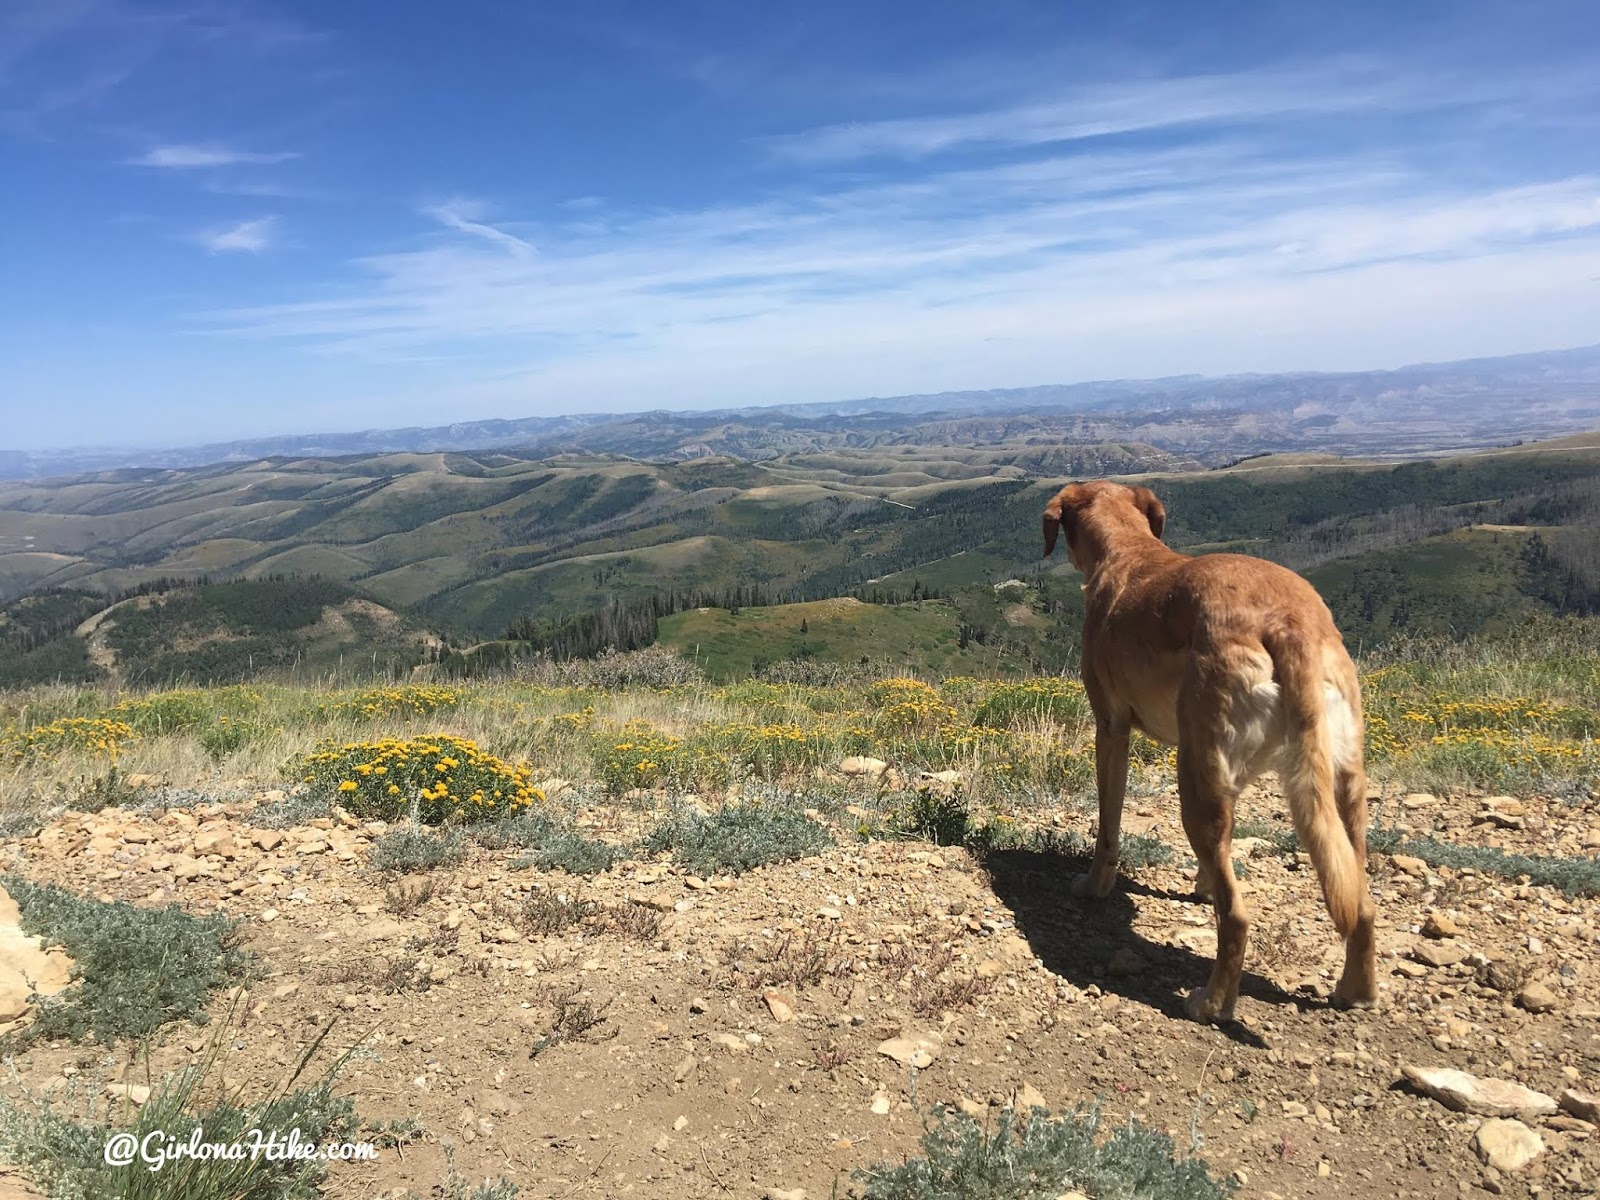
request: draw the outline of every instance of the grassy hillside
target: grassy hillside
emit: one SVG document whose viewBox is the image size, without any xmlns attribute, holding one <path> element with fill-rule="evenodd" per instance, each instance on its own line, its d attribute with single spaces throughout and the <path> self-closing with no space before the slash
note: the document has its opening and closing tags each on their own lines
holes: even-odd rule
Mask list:
<svg viewBox="0 0 1600 1200">
<path fill-rule="evenodd" d="M 813 661 L 846 664 L 869 664 L 887 673 L 898 671 L 939 675 L 992 675 L 1019 672 L 1025 664 L 999 646 L 983 646 L 963 638 L 960 614 L 953 602 L 939 600 L 876 606 L 849 598 L 775 606 L 728 609 L 702 607 L 661 619 L 659 643 L 694 661 L 713 679 L 728 680 L 744 677 L 775 663 Z"/>
<path fill-rule="evenodd" d="M 1041 565 L 1037 514 L 1062 479 L 1034 477 L 1032 469 L 1064 462 L 1065 447 L 894 446 L 804 453 L 753 464 L 720 458 L 662 465 L 576 454 L 536 461 L 502 455 L 409 454 L 347 460 L 282 460 L 188 471 L 121 472 L 54 483 L 0 487 L 0 596 L 65 590 L 109 595 L 165 577 L 262 580 L 286 571 L 322 578 L 341 595 L 470 642 L 501 638 L 514 623 L 549 630 L 608 605 L 656 605 L 669 593 L 698 608 L 744 588 L 776 600 L 945 598 L 937 635 L 898 615 L 892 630 L 834 630 L 827 641 L 757 643 L 783 626 L 694 631 L 730 664 L 812 655 L 849 659 L 863 640 L 882 643 L 885 661 L 923 652 L 943 661 L 951 637 L 960 656 L 995 670 L 1055 668 L 1071 659 L 1077 576 L 1063 556 Z M 1600 438 L 1579 439 L 1395 466 L 1303 454 L 1252 459 L 1221 471 L 1142 476 L 1168 505 L 1168 542 L 1196 552 L 1233 548 L 1275 559 L 1312 575 L 1354 640 L 1367 645 L 1406 630 L 1471 635 L 1544 611 L 1585 613 L 1600 607 Z M 107 631 L 95 645 L 18 643 L 4 678 L 90 678 L 114 654 L 133 672 L 227 678 L 265 662 L 333 664 L 360 652 L 392 664 L 414 653 L 414 636 L 356 606 L 316 636 L 230 625 L 205 607 L 162 606 L 163 619 L 180 629 L 160 652 L 153 633 L 120 650 Z M 994 586 L 1016 577 L 1028 585 L 1023 603 L 1002 603 Z M 677 640 L 693 618 L 668 616 L 665 636 Z M 1525 562 L 1530 545 L 1544 560 Z"/>
<path fill-rule="evenodd" d="M 228 682 L 274 674 L 327 675 L 407 672 L 427 655 L 432 638 L 407 619 L 354 593 L 348 586 L 328 579 L 270 578 L 167 588 L 129 597 L 108 605 L 105 598 L 82 592 L 60 591 L 16 600 L 0 611 L 0 648 L 13 651 L 0 658 L 0 686 L 112 679 L 125 684 Z"/>
</svg>

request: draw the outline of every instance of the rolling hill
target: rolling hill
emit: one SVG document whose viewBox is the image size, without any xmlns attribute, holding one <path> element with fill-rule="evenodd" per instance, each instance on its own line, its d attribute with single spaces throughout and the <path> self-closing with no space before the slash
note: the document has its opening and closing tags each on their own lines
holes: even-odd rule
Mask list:
<svg viewBox="0 0 1600 1200">
<path fill-rule="evenodd" d="M 660 464 L 600 455 L 394 454 L 365 458 L 263 460 L 233 467 L 109 472 L 44 483 L 0 484 L 0 595 L 13 627 L 30 629 L 6 678 L 83 677 L 105 667 L 108 647 L 121 677 L 236 677 L 297 662 L 326 665 L 366 653 L 376 668 L 404 670 L 442 637 L 462 663 L 492 664 L 539 645 L 595 648 L 626 625 L 630 644 L 699 645 L 716 673 L 808 655 L 844 662 L 875 646 L 872 657 L 959 671 L 1058 669 L 1071 660 L 1077 577 L 1063 559 L 1039 563 L 1038 511 L 1064 478 L 1122 471 L 1154 485 L 1169 507 L 1168 542 L 1196 552 L 1239 548 L 1295 566 L 1323 588 L 1349 636 L 1367 643 L 1416 629 L 1463 636 L 1542 613 L 1600 609 L 1600 435 L 1397 464 L 1306 453 L 1260 456 L 1211 472 L 1139 444 L 982 447 L 926 446 L 808 452 L 756 463 L 721 457 Z M 902 612 L 863 606 L 846 620 L 810 620 L 803 608 L 757 617 L 757 607 L 838 599 L 925 602 Z M 253 586 L 305 618 L 290 631 L 227 616 L 263 600 L 210 601 Z M 169 589 L 174 582 L 202 585 L 124 602 L 101 634 L 75 627 L 129 590 Z M 533 642 L 460 656 L 476 642 L 497 643 L 515 625 Z M 1024 593 L 1006 602 L 994 586 L 1015 579 Z M 331 589 L 312 611 L 314 588 Z"/>
<path fill-rule="evenodd" d="M 673 461 L 723 455 L 752 461 L 839 450 L 885 450 L 893 447 L 1132 442 L 1215 466 L 1243 455 L 1288 448 L 1393 457 L 1565 434 L 1600 424 L 1600 345 L 1582 348 L 1373 371 L 1326 373 L 1302 372 L 1088 382 L 700 412 L 659 411 L 459 422 L 435 427 L 273 437 L 176 449 L 71 449 L 55 451 L 0 451 L 0 478 L 25 479 L 131 468 L 239 465 L 262 460 L 504 451 L 526 459 L 572 453 Z"/>
<path fill-rule="evenodd" d="M 298 675 L 312 679 L 336 674 L 403 675 L 431 656 L 441 643 L 415 622 L 359 595 L 346 585 L 325 579 L 271 578 L 157 587 L 113 600 L 91 593 L 62 589 L 20 599 L 0 608 L 0 687 L 50 681 L 85 682 L 104 680 L 136 685 L 229 682 L 269 675 Z"/>
</svg>

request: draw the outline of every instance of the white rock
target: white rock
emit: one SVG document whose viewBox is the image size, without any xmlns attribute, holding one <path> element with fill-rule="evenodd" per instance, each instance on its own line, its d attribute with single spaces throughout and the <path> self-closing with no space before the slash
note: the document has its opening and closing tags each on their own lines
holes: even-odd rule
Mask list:
<svg viewBox="0 0 1600 1200">
<path fill-rule="evenodd" d="M 147 1085 L 119 1083 L 111 1083 L 106 1086 L 105 1090 L 106 1094 L 114 1099 L 124 1099 L 136 1106 L 144 1104 L 149 1098 L 151 1094 L 151 1088 Z"/>
<path fill-rule="evenodd" d="M 1544 1151 L 1544 1145 L 1539 1135 L 1519 1121 L 1508 1119 L 1490 1119 L 1478 1128 L 1474 1138 L 1474 1146 L 1481 1160 L 1497 1170 L 1509 1173 L 1519 1171 L 1534 1161 Z"/>
<path fill-rule="evenodd" d="M 848 776 L 874 778 L 881 776 L 888 769 L 888 762 L 874 757 L 857 755 L 844 758 L 839 765 L 840 772 Z"/>
<path fill-rule="evenodd" d="M 886 1040 L 877 1047 L 877 1052 L 907 1066 L 924 1069 L 932 1064 L 942 1052 L 943 1043 L 940 1035 L 931 1031 L 910 1037 L 902 1036 Z"/>
<path fill-rule="evenodd" d="M 1492 1117 L 1534 1117 L 1557 1112 L 1557 1102 L 1551 1097 L 1510 1081 L 1478 1078 L 1466 1072 L 1448 1068 L 1426 1068 L 1407 1065 L 1403 1067 L 1404 1076 L 1415 1086 L 1452 1110 Z"/>
</svg>

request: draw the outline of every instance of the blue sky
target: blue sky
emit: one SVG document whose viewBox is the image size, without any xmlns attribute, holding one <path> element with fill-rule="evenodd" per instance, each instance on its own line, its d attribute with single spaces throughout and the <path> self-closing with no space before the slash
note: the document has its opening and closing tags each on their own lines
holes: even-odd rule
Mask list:
<svg viewBox="0 0 1600 1200">
<path fill-rule="evenodd" d="M 1194 372 L 1362 368 L 1600 342 L 1600 6 L 1589 0 L 1371 3 L 804 2 L 569 3 L 391 0 L 5 0 L 0 13 L 0 446 L 155 444 L 578 411 L 713 407 Z"/>
</svg>

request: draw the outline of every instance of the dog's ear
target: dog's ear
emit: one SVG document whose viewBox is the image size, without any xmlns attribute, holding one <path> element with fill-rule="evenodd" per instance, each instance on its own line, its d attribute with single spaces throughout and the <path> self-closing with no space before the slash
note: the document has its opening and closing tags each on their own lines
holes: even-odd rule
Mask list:
<svg viewBox="0 0 1600 1200">
<path fill-rule="evenodd" d="M 1043 513 L 1044 557 L 1048 558 L 1053 552 L 1061 526 L 1066 523 L 1068 542 L 1070 547 L 1073 530 L 1073 523 L 1076 519 L 1075 508 L 1081 497 L 1080 485 L 1068 484 L 1046 506 Z"/>
<path fill-rule="evenodd" d="M 1158 539 L 1163 535 L 1166 514 L 1163 504 L 1149 488 L 1137 487 L 1133 489 L 1137 507 L 1145 514 L 1152 532 Z"/>
</svg>

